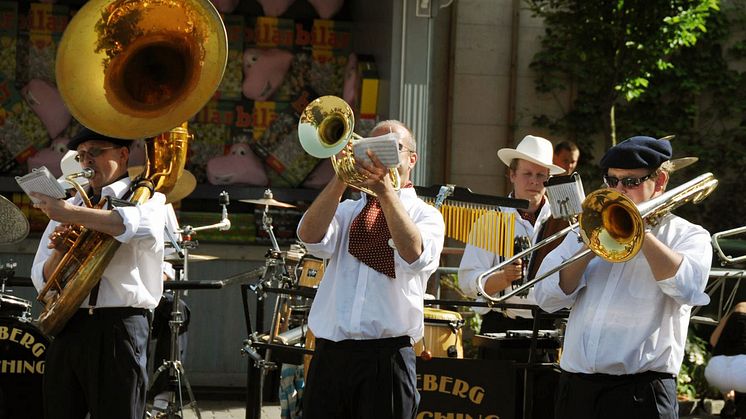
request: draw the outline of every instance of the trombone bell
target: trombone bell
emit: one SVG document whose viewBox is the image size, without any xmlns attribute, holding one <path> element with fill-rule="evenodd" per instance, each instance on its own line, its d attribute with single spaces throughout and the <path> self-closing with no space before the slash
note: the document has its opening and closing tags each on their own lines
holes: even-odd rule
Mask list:
<svg viewBox="0 0 746 419">
<path fill-rule="evenodd" d="M 622 262 L 632 259 L 641 248 L 644 238 L 644 223 L 635 203 L 622 194 L 609 188 L 595 191 L 588 195 L 582 204 L 583 210 L 579 218 L 579 228 L 582 239 L 594 253 L 606 260 L 612 262 Z"/>
</svg>

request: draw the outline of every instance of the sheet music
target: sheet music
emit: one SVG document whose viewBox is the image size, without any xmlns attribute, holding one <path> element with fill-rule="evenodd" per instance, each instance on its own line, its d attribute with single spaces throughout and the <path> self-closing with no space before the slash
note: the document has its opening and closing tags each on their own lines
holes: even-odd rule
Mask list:
<svg viewBox="0 0 746 419">
<path fill-rule="evenodd" d="M 42 166 L 41 168 L 35 169 L 31 172 L 23 176 L 16 176 L 15 178 L 20 187 L 28 194 L 34 204 L 38 203 L 41 201 L 30 196 L 30 192 L 37 192 L 55 198 L 61 199 L 66 197 L 65 191 L 56 179 L 49 171 L 46 167 Z"/>
<path fill-rule="evenodd" d="M 376 137 L 357 139 L 352 140 L 353 151 L 356 159 L 363 162 L 370 164 L 371 162 L 367 154 L 367 150 L 370 149 L 374 152 L 384 166 L 388 168 L 396 168 L 399 164 L 398 135 L 393 133 L 389 133 L 384 135 Z"/>
</svg>

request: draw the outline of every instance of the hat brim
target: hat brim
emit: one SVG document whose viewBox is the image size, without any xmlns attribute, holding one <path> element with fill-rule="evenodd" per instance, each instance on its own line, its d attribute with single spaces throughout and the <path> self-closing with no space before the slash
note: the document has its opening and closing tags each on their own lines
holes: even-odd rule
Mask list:
<svg viewBox="0 0 746 419">
<path fill-rule="evenodd" d="M 172 190 L 166 194 L 166 203 L 171 203 L 180 201 L 190 195 L 196 187 L 196 178 L 189 170 L 183 169 L 181 175 L 178 179 Z M 144 171 L 144 166 L 134 166 L 128 168 L 128 176 L 133 180 Z"/>
<path fill-rule="evenodd" d="M 675 172 L 691 165 L 698 161 L 698 157 L 694 157 L 688 156 L 690 157 L 684 157 L 670 160 L 670 164 L 672 165 L 671 172 Z"/>
<path fill-rule="evenodd" d="M 553 164 L 549 164 L 542 162 L 527 154 L 521 152 L 514 149 L 508 148 L 503 148 L 498 151 L 498 156 L 501 160 L 506 166 L 510 166 L 511 161 L 514 159 L 521 159 L 529 161 L 540 166 L 545 167 L 550 170 L 550 175 L 557 175 L 565 173 L 565 169 L 562 168 Z"/>
</svg>

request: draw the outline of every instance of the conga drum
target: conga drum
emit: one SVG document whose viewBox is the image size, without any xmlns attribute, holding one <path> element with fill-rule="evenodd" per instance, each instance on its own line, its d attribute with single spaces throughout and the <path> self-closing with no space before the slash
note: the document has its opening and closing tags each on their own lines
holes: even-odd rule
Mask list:
<svg viewBox="0 0 746 419">
<path fill-rule="evenodd" d="M 462 327 L 464 323 L 462 316 L 457 312 L 445 310 L 429 307 L 425 307 L 424 312 L 425 329 L 424 334 L 424 338 L 416 343 L 414 347 L 417 356 L 436 357 L 463 358 Z"/>
</svg>

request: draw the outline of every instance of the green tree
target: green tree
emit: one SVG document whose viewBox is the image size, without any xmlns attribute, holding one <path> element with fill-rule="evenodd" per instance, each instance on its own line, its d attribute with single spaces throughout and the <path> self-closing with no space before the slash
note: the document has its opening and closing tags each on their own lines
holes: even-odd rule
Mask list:
<svg viewBox="0 0 746 419">
<path fill-rule="evenodd" d="M 664 6 L 673 10 L 701 10 L 707 2 L 625 2 L 577 1 L 543 2 L 531 1 L 532 8 L 541 5 L 546 27 L 541 49 L 531 66 L 537 73 L 537 90 L 552 93 L 568 90 L 574 92 L 572 108 L 555 120 L 543 115 L 535 115 L 535 124 L 549 128 L 555 133 L 577 141 L 584 150 L 591 150 L 594 140 L 604 135 L 606 146 L 611 144 L 609 111 L 613 105 L 616 111 L 615 131 L 620 139 L 640 134 L 661 137 L 674 134 L 674 156 L 697 156 L 701 161 L 674 176 L 673 185 L 707 171 L 713 172 L 720 182 L 717 190 L 700 204 L 683 206 L 676 212 L 688 219 L 703 225 L 712 232 L 740 226 L 746 219 L 746 209 L 743 204 L 743 174 L 746 170 L 746 53 L 744 26 L 746 13 L 742 2 L 725 1 L 720 5 L 712 4 L 701 27 L 687 25 L 688 30 L 696 33 L 696 41 L 659 55 L 666 65 L 643 66 L 642 62 L 655 63 L 653 55 L 645 55 L 649 60 L 632 60 L 619 69 L 614 70 L 618 64 L 606 50 L 623 42 L 610 42 L 622 30 L 614 25 L 586 24 L 587 29 L 573 27 L 572 22 L 593 18 L 588 8 L 598 11 L 607 7 L 606 3 L 631 7 L 632 3 L 658 10 L 647 13 L 661 17 Z M 660 26 L 635 24 L 638 29 L 633 43 L 643 45 L 642 38 L 652 38 L 673 19 L 659 18 Z M 583 170 L 584 179 L 598 179 L 598 170 L 590 164 L 595 159 L 586 152 Z M 629 82 L 642 76 L 646 82 Z M 584 13 L 568 6 L 576 4 Z M 647 35 L 637 33 L 647 27 Z M 671 9 L 671 3 L 680 5 Z"/>
<path fill-rule="evenodd" d="M 672 70 L 671 56 L 682 48 L 692 46 L 706 30 L 705 22 L 711 12 L 718 10 L 719 0 L 628 0 L 606 1 L 571 0 L 526 0 L 531 11 L 545 20 L 546 34 L 542 41 L 542 51 L 535 56 L 532 67 L 538 71 L 537 90 L 547 93 L 573 86 L 575 95 L 573 107 L 560 120 L 539 119 L 542 123 L 560 131 L 571 131 L 579 138 L 585 138 L 601 131 L 608 147 L 616 143 L 616 106 L 622 100 L 631 101 L 638 98 L 647 90 L 654 73 Z"/>
</svg>

